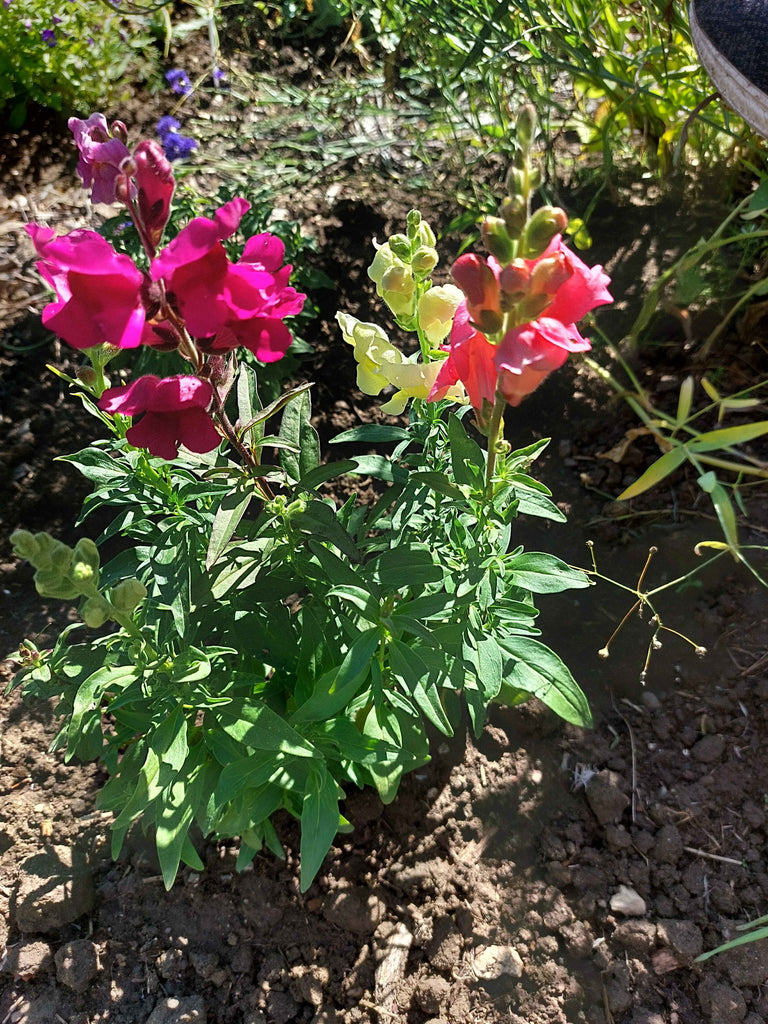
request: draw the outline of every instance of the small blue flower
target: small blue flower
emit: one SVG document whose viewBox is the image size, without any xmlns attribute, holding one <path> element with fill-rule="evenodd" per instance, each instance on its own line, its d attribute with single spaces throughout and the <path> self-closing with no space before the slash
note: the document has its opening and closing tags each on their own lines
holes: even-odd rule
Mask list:
<svg viewBox="0 0 768 1024">
<path fill-rule="evenodd" d="M 212 79 L 215 86 L 221 85 L 222 83 L 226 81 L 226 75 L 224 71 L 218 67 L 214 67 L 212 73 Z"/>
<path fill-rule="evenodd" d="M 166 80 L 175 94 L 185 96 L 190 95 L 192 91 L 191 82 L 186 72 L 182 69 L 171 69 L 165 75 Z"/>
<path fill-rule="evenodd" d="M 173 161 L 183 159 L 189 156 L 193 149 L 197 149 L 198 145 L 194 139 L 174 132 L 171 132 L 161 138 L 161 143 L 166 156 L 169 161 Z"/>
<path fill-rule="evenodd" d="M 179 121 L 169 115 L 165 115 L 159 120 L 156 126 L 157 133 L 161 138 L 170 133 L 177 132 L 181 126 Z"/>
<path fill-rule="evenodd" d="M 51 48 L 56 46 L 57 44 L 56 34 L 54 30 L 50 29 L 46 29 L 41 32 L 41 39 Z"/>
</svg>

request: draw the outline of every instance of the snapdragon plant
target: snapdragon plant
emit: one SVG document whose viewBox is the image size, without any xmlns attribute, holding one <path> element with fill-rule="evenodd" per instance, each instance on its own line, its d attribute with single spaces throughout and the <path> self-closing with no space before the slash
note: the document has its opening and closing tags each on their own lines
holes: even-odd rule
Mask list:
<svg viewBox="0 0 768 1024">
<path fill-rule="evenodd" d="M 400 233 L 379 246 L 369 272 L 403 332 L 415 334 L 414 353 L 406 356 L 379 327 L 339 313 L 343 339 L 354 347 L 360 389 L 371 395 L 395 387 L 384 409 L 407 420 L 358 426 L 333 439 L 339 460 L 323 463 L 311 413 L 311 385 L 292 386 L 265 406 L 260 399 L 258 373 L 237 355 L 247 348 L 262 364 L 280 359 L 292 341 L 285 319 L 300 311 L 304 297 L 290 285 L 281 242 L 267 232 L 251 237 L 234 263 L 221 242 L 233 236 L 248 204 L 233 198 L 211 218 L 197 217 L 161 248 L 173 192 L 172 170 L 156 142 L 143 141 L 129 151 L 125 126 L 96 115 L 72 122 L 85 186 L 126 206 L 142 240 L 145 259 L 138 264 L 91 230 L 56 237 L 48 227 L 30 226 L 40 272 L 56 293 L 42 320 L 66 342 L 83 351 L 89 363 L 70 384 L 106 434 L 67 459 L 94 484 L 80 519 L 107 508 L 113 519 L 97 542 L 85 537 L 72 548 L 44 533 L 15 532 L 14 551 L 33 564 L 39 594 L 78 602 L 81 621 L 66 626 L 50 651 L 24 641 L 16 655 L 23 694 L 54 699 L 61 726 L 53 745 L 69 759 L 99 759 L 110 773 L 98 805 L 113 812 L 113 855 L 136 818 L 154 832 L 164 883 L 171 886 L 181 862 L 203 868 L 193 837 L 240 838 L 239 868 L 265 845 L 279 855 L 282 849 L 272 818 L 282 808 L 301 821 L 301 887 L 309 886 L 337 833 L 350 827 L 339 805 L 349 787 L 373 785 L 385 803 L 394 799 L 403 774 L 428 762 L 431 730 L 451 737 L 466 715 L 478 735 L 491 702 L 515 705 L 535 696 L 570 723 L 590 724 L 589 703 L 559 656 L 538 638 L 536 596 L 589 585 L 588 577 L 550 554 L 526 551 L 513 540 L 515 518 L 522 513 L 561 522 L 565 517 L 530 471 L 546 440 L 514 450 L 503 437 L 504 409 L 518 403 L 572 352 L 589 348 L 574 322 L 609 297 L 601 268 L 589 269 L 562 244 L 563 211 L 544 207 L 531 215 L 533 117 L 527 109 L 520 117 L 518 158 L 510 174 L 510 194 L 482 231 L 491 255 L 460 257 L 450 285 L 432 285 L 437 259 L 434 233 L 415 210 Z M 106 375 L 115 352 L 143 345 L 186 358 L 188 373 L 111 385 Z M 380 489 L 373 504 L 335 498 L 328 485 L 339 478 L 375 477 Z M 350 442 L 395 445 L 391 454 L 344 456 Z M 99 546 L 116 536 L 123 550 L 102 565 Z"/>
</svg>

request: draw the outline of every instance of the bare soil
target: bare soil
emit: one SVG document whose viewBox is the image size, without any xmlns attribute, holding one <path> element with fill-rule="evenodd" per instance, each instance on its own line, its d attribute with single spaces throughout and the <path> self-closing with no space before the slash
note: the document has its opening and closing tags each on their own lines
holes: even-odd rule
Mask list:
<svg viewBox="0 0 768 1024">
<path fill-rule="evenodd" d="M 109 815 L 94 809 L 102 771 L 46 752 L 57 727 L 49 706 L 4 697 L 0 710 L 0 1024 L 359 1024 L 701 1024 L 760 1024 L 768 1019 L 768 946 L 762 941 L 696 965 L 695 956 L 738 934 L 737 926 L 764 913 L 768 902 L 766 778 L 768 774 L 768 669 L 765 592 L 737 565 L 723 562 L 700 581 L 673 588 L 659 605 L 665 622 L 709 648 L 703 661 L 671 633 L 640 684 L 650 628 L 633 617 L 604 662 L 596 655 L 633 601 L 608 585 L 555 599 L 544 616 L 545 638 L 571 665 L 594 706 L 594 730 L 566 727 L 540 705 L 494 710 L 480 739 L 435 740 L 433 762 L 407 778 L 395 802 L 384 809 L 373 792 L 350 792 L 345 809 L 355 832 L 340 838 L 308 893 L 298 892 L 296 824 L 286 817 L 276 823 L 287 853 L 283 862 L 266 853 L 240 874 L 235 873 L 236 844 L 198 842 L 207 865 L 201 874 L 185 870 L 166 894 L 150 840 L 135 828 L 117 862 L 110 858 Z M 1 175 L 6 226 L 0 236 L 0 278 L 6 282 L 0 373 L 2 536 L 21 526 L 69 537 L 87 485 L 54 457 L 86 445 L 94 427 L 44 364 L 72 368 L 74 354 L 49 342 L 35 317 L 45 301 L 21 227 L 29 219 L 72 228 L 94 217 L 73 182 L 74 160 L 65 137 L 49 122 L 27 132 Z M 650 572 L 654 583 L 676 578 L 695 564 L 694 544 L 719 534 L 684 471 L 628 514 L 610 500 L 654 458 L 655 446 L 641 437 L 618 462 L 604 457 L 635 423 L 588 374 L 570 369 L 553 378 L 508 419 L 511 441 L 553 436 L 543 476 L 572 523 L 549 530 L 521 523 L 519 539 L 588 566 L 585 539 L 594 539 L 600 569 L 634 586 L 652 544 L 660 549 Z M 331 321 L 338 306 L 365 318 L 373 303 L 365 273 L 372 236 L 398 229 L 415 198 L 376 167 L 353 168 L 287 206 L 319 241 L 318 267 L 339 283 L 338 294 L 320 293 L 315 351 L 303 371 L 316 382 L 315 405 L 322 436 L 379 414 L 354 389 L 354 370 Z M 663 194 L 653 201 L 636 189 L 618 192 L 589 225 L 614 279 L 617 307 L 600 324 L 619 338 L 660 260 L 700 234 L 710 210 L 681 227 L 680 198 Z M 28 567 L 13 560 L 3 542 L 0 650 L 10 652 L 25 635 L 42 639 L 67 620 L 68 607 L 36 598 Z M 655 346 L 640 355 L 637 368 L 658 401 L 669 404 L 693 362 L 679 318 L 666 315 L 654 325 Z M 734 388 L 765 373 L 766 351 L 733 335 L 716 355 Z M 766 515 L 754 499 L 743 537 L 764 542 Z M 434 200 L 436 220 L 453 214 Z"/>
</svg>

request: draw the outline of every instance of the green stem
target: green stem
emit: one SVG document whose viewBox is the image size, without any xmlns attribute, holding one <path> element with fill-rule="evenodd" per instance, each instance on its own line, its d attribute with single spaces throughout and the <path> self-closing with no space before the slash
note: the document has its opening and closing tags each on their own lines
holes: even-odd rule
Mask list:
<svg viewBox="0 0 768 1024">
<path fill-rule="evenodd" d="M 497 392 L 488 430 L 488 455 L 486 467 L 485 494 L 487 499 L 492 498 L 493 486 L 493 481 L 497 456 L 501 450 L 504 428 L 503 413 L 506 402 L 503 396 Z"/>
</svg>

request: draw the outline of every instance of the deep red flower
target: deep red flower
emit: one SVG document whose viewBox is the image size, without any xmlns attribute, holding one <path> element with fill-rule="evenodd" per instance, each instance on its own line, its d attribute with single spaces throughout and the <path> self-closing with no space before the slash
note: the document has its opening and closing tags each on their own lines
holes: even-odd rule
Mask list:
<svg viewBox="0 0 768 1024">
<path fill-rule="evenodd" d="M 108 413 L 141 418 L 128 429 L 126 436 L 130 444 L 147 449 L 154 456 L 169 460 L 177 456 L 180 443 L 193 452 L 205 453 L 215 449 L 221 439 L 207 410 L 213 400 L 213 391 L 210 383 L 193 376 L 178 376 L 160 379 L 148 374 L 127 385 L 105 390 L 98 407 Z"/>
</svg>

